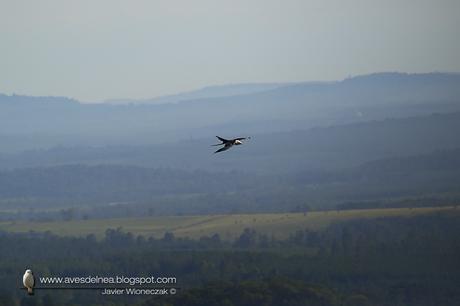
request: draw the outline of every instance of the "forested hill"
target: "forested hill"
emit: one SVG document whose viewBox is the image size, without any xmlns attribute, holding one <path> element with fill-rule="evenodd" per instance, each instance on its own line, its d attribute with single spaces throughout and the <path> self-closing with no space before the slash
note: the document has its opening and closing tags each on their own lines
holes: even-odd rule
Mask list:
<svg viewBox="0 0 460 306">
<path fill-rule="evenodd" d="M 344 208 L 404 207 L 421 206 L 454 205 L 460 201 L 460 148 L 410 156 L 380 159 L 354 167 L 337 169 L 305 170 L 282 174 L 256 174 L 241 170 L 221 172 L 197 170 L 181 170 L 166 168 L 156 169 L 122 165 L 68 165 L 7 170 L 0 171 L 0 209 L 5 209 L 2 219 L 7 219 L 13 216 L 24 218 L 40 216 L 40 218 L 61 218 L 60 213 L 55 210 L 73 207 L 79 216 L 100 217 L 126 216 L 128 211 L 131 216 L 143 216 L 147 213 L 158 215 L 186 215 L 228 213 L 284 212 Z"/>
<path fill-rule="evenodd" d="M 426 154 L 441 150 L 450 150 L 460 147 L 460 138 L 458 134 L 460 127 L 460 112 L 447 114 L 439 114 L 398 119 L 391 119 L 287 132 L 255 134 L 243 145 L 223 153 L 213 154 L 215 147 L 209 146 L 218 142 L 215 136 L 189 139 L 185 141 L 160 145 L 142 146 L 103 146 L 89 147 L 61 146 L 46 150 L 32 150 L 16 154 L 0 154 L 0 168 L 38 167 L 71 164 L 125 164 L 156 168 L 164 167 L 188 170 L 201 170 L 222 172 L 235 170 L 259 173 L 287 173 L 305 170 L 316 170 L 346 168 L 357 166 L 370 161 L 387 158 Z"/>
</svg>

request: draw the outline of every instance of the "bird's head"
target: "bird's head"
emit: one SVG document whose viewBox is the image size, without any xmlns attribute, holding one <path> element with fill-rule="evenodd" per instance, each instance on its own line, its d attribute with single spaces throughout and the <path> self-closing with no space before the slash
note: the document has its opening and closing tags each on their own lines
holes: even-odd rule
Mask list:
<svg viewBox="0 0 460 306">
<path fill-rule="evenodd" d="M 239 140 L 235 140 L 235 145 L 241 145 L 242 143 L 243 142 Z"/>
<path fill-rule="evenodd" d="M 32 270 L 28 269 L 25 271 L 25 273 L 30 274 L 32 274 Z"/>
</svg>

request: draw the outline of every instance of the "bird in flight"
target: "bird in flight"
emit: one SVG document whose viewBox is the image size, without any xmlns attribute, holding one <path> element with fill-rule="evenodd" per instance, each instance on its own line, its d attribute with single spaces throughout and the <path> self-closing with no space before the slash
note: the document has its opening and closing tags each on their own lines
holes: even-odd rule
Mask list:
<svg viewBox="0 0 460 306">
<path fill-rule="evenodd" d="M 213 153 L 217 153 L 222 152 L 229 149 L 233 146 L 235 145 L 239 145 L 243 144 L 242 140 L 249 139 L 251 138 L 249 137 L 242 137 L 231 139 L 225 139 L 221 137 L 217 136 L 216 137 L 223 143 L 212 145 L 214 146 L 218 146 L 222 145 L 224 146 Z"/>
</svg>

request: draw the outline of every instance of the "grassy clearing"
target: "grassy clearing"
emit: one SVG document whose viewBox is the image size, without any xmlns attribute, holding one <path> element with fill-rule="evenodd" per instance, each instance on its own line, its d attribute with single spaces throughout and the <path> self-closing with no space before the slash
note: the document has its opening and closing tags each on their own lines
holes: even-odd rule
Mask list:
<svg viewBox="0 0 460 306">
<path fill-rule="evenodd" d="M 129 218 L 65 221 L 45 222 L 22 221 L 10 222 L 0 222 L 0 230 L 12 232 L 23 232 L 34 231 L 41 232 L 50 231 L 58 235 L 73 236 L 84 236 L 90 234 L 94 234 L 99 237 L 103 236 L 106 229 L 122 227 L 123 230 L 138 234 L 158 238 L 163 236 L 165 232 L 172 232 L 179 237 L 199 238 L 201 236 L 219 233 L 222 239 L 234 239 L 247 227 L 253 228 L 258 232 L 274 236 L 278 238 L 284 238 L 294 231 L 307 228 L 314 229 L 319 229 L 327 226 L 331 223 L 354 219 L 399 216 L 407 217 L 441 211 L 453 211 L 454 207 L 425 207 L 423 208 L 399 208 L 312 212 L 306 214 L 300 213 L 213 215 L 152 217 L 146 218 Z"/>
</svg>

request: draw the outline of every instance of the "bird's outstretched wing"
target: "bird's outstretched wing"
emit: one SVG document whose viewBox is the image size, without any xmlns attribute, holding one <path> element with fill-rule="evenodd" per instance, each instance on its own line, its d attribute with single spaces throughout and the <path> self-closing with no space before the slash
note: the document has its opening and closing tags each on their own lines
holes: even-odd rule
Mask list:
<svg viewBox="0 0 460 306">
<path fill-rule="evenodd" d="M 218 136 L 216 136 L 218 139 L 224 143 L 229 142 L 229 140 L 223 138 Z"/>
<path fill-rule="evenodd" d="M 235 140 L 241 140 L 250 139 L 250 137 L 240 137 L 238 138 L 233 139 Z"/>
<path fill-rule="evenodd" d="M 231 146 L 225 146 L 223 147 L 218 150 L 214 152 L 214 154 L 217 153 L 222 152 L 229 149 Z"/>
</svg>

